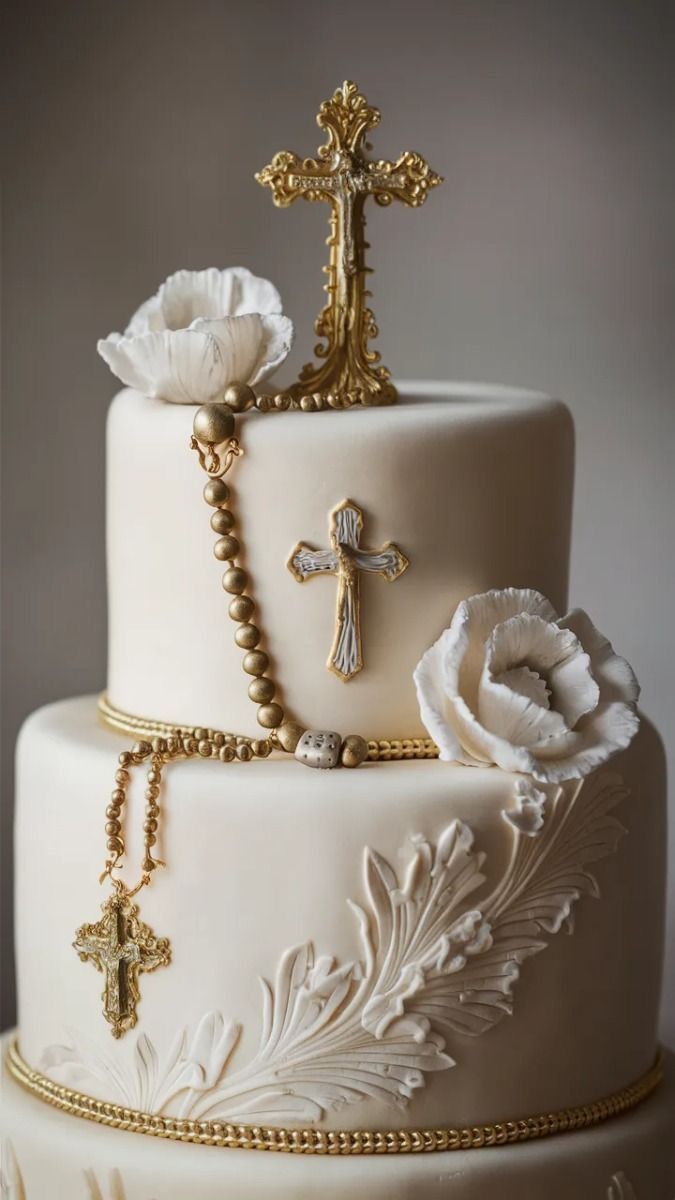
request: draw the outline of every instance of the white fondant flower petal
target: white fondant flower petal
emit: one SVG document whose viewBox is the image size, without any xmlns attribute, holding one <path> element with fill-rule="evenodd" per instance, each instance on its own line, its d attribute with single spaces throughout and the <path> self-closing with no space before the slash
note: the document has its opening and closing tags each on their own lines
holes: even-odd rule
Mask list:
<svg viewBox="0 0 675 1200">
<path fill-rule="evenodd" d="M 123 382 L 151 396 L 177 403 L 201 404 L 220 399 L 225 388 L 232 382 L 254 384 L 268 377 L 284 360 L 292 345 L 293 325 L 281 312 L 281 298 L 271 283 L 240 267 L 221 271 L 214 268 L 198 272 L 180 271 L 168 278 L 156 294 L 136 311 L 123 336 L 114 333 L 98 343 L 99 353 Z"/>
<path fill-rule="evenodd" d="M 525 589 L 508 589 L 473 597 L 458 606 L 450 626 L 420 661 L 414 675 L 423 723 L 440 748 L 442 758 L 473 764 L 488 763 L 550 783 L 583 777 L 631 742 L 639 723 L 634 707 L 639 691 L 634 674 L 582 612 L 576 610 L 562 621 L 541 594 Z"/>
<path fill-rule="evenodd" d="M 224 316 L 239 316 L 254 313 L 263 314 L 280 313 L 282 308 L 281 299 L 277 290 L 268 280 L 255 276 L 246 268 L 236 267 L 223 270 L 212 268 L 200 271 L 180 270 L 169 277 L 161 287 L 158 294 L 165 328 L 180 329 L 188 327 L 196 318 L 215 319 Z"/>
</svg>

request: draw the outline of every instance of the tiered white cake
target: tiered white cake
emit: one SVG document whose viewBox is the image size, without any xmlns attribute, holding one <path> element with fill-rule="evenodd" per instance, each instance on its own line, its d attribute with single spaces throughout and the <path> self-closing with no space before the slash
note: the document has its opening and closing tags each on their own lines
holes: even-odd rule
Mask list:
<svg viewBox="0 0 675 1200">
<path fill-rule="evenodd" d="M 573 481 L 573 428 L 565 406 L 537 393 L 479 386 L 411 383 L 396 391 L 367 345 L 376 328 L 366 303 L 363 204 L 367 195 L 417 206 L 439 180 L 416 153 L 370 163 L 363 155 L 364 135 L 380 117 L 348 83 L 319 111 L 328 140 L 315 161 L 282 152 L 259 177 L 281 205 L 300 195 L 332 204 L 328 303 L 317 324 L 325 349 L 291 392 L 255 395 L 252 389 L 285 358 L 292 333 L 275 288 L 242 269 L 176 274 L 100 350 L 127 387 L 113 401 L 108 426 L 109 672 L 107 694 L 54 704 L 28 719 L 18 747 L 16 849 L 19 1030 L 8 1046 L 2 1180 L 7 1200 L 239 1200 L 364 1197 L 475 1200 L 673 1200 L 673 1064 L 657 1047 L 664 895 L 664 759 L 657 733 L 636 715 L 636 677 L 582 611 L 566 613 Z"/>
</svg>

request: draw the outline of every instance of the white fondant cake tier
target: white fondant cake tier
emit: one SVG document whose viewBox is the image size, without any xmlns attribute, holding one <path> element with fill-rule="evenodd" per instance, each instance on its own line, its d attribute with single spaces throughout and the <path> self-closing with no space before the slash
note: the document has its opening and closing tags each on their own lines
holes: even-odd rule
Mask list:
<svg viewBox="0 0 675 1200">
<path fill-rule="evenodd" d="M 309 727 L 355 732 L 371 738 L 424 736 L 410 676 L 422 653 L 447 625 L 458 602 L 471 594 L 505 586 L 536 587 L 563 613 L 566 607 L 573 475 L 573 428 L 566 407 L 537 393 L 463 384 L 412 384 L 401 387 L 401 402 L 392 408 L 246 415 L 237 430 L 246 452 L 230 474 L 234 512 L 274 678 L 286 709 Z M 109 697 L 116 706 L 140 717 L 254 733 L 258 729 L 221 583 L 224 565 L 213 557 L 214 535 L 202 494 L 205 477 L 188 446 L 195 409 L 123 391 L 112 404 L 108 426 Z M 346 498 L 364 510 L 361 546 L 375 550 L 392 540 L 410 560 L 408 570 L 393 582 L 360 573 L 364 669 L 346 684 L 325 669 L 335 630 L 336 578 L 316 578 L 300 586 L 285 565 L 296 544 L 329 548 L 329 513 Z"/>
<path fill-rule="evenodd" d="M 347 1129 L 419 1128 L 482 1123 L 592 1102 L 633 1082 L 651 1066 L 655 1053 L 663 926 L 664 842 L 663 754 L 658 738 L 646 722 L 634 745 L 614 762 L 630 793 L 618 789 L 614 772 L 599 773 L 583 783 L 544 788 L 543 827 L 530 820 L 515 791 L 519 777 L 491 768 L 460 767 L 429 761 L 367 764 L 357 771 L 312 772 L 289 758 L 226 765 L 200 761 L 174 764 L 166 770 L 159 855 L 168 865 L 138 897 L 142 919 L 172 943 L 172 963 L 142 978 L 138 1026 L 115 1042 L 101 1012 L 102 977 L 71 948 L 77 926 L 97 920 L 107 890 L 97 882 L 104 855 L 104 811 L 118 752 L 128 743 L 98 723 L 93 697 L 48 706 L 28 720 L 19 742 L 16 844 L 20 1046 L 26 1061 L 52 1078 L 98 1098 L 148 1111 L 273 1125 Z M 128 805 L 126 881 L 138 877 L 143 784 L 139 778 Z"/>
<path fill-rule="evenodd" d="M 516 1146 L 447 1153 L 346 1158 L 318 1157 L 202 1148 L 105 1128 L 54 1110 L 22 1091 L 12 1079 L 3 1081 L 3 1172 L 8 1200 L 221 1200 L 225 1197 L 247 1200 L 343 1200 L 346 1195 L 365 1200 L 488 1200 L 652 1200 L 671 1200 L 675 1193 L 675 1060 L 667 1055 L 665 1078 L 658 1091 L 635 1111 L 593 1129 Z"/>
</svg>

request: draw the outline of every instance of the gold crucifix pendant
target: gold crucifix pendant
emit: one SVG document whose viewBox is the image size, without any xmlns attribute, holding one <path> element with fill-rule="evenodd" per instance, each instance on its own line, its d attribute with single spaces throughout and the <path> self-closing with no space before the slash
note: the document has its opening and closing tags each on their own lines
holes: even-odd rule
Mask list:
<svg viewBox="0 0 675 1200">
<path fill-rule="evenodd" d="M 110 1023 L 113 1037 L 119 1038 L 137 1022 L 137 1006 L 140 999 L 138 977 L 141 972 L 149 972 L 169 964 L 172 955 L 168 938 L 157 938 L 149 927 L 138 918 L 138 905 L 132 902 L 132 895 L 124 885 L 115 880 L 115 891 L 102 905 L 103 916 L 98 922 L 79 926 L 73 945 L 82 961 L 89 961 L 105 976 L 102 996 L 104 1017 Z"/>
</svg>

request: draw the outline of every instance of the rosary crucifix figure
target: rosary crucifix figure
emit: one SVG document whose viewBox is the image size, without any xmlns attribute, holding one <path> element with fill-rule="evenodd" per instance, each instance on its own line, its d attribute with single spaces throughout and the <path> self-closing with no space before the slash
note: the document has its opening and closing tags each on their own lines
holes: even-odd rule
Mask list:
<svg viewBox="0 0 675 1200">
<path fill-rule="evenodd" d="M 378 332 L 372 311 L 366 304 L 366 254 L 364 202 L 370 194 L 380 206 L 387 206 L 395 199 L 411 207 L 419 207 L 426 199 L 429 190 L 442 182 L 420 155 L 407 150 L 395 161 L 369 161 L 365 156 L 367 132 L 379 124 L 380 112 L 369 104 L 354 83 L 347 81 L 321 106 L 316 123 L 327 132 L 327 142 L 318 149 L 318 157 L 302 159 L 292 152 L 282 151 L 255 177 L 262 185 L 270 187 L 276 206 L 289 206 L 298 196 L 311 201 L 326 201 L 331 205 L 327 294 L 328 302 L 315 323 L 315 332 L 323 340 L 315 349 L 320 365 L 306 364 L 291 391 L 295 397 L 318 396 L 332 408 L 355 404 L 384 404 L 394 402 L 397 394 L 387 369 L 379 363 L 380 355 L 367 344 Z"/>
<path fill-rule="evenodd" d="M 336 574 L 338 581 L 335 636 L 327 667 L 346 682 L 363 668 L 363 659 L 360 620 L 359 575 L 361 571 L 379 574 L 389 581 L 397 579 L 408 567 L 409 561 L 395 544 L 388 542 L 380 550 L 371 551 L 360 548 L 360 538 L 363 525 L 363 511 L 350 500 L 345 500 L 330 513 L 330 534 L 331 550 L 316 550 L 303 543 L 296 545 L 287 563 L 289 569 L 298 582 L 303 583 L 317 575 Z"/>
<path fill-rule="evenodd" d="M 103 917 L 99 922 L 81 926 L 77 931 L 74 946 L 82 961 L 91 961 L 104 976 L 103 1001 L 103 1014 L 112 1027 L 111 1032 L 116 1039 L 136 1024 L 136 1007 L 139 1000 L 138 973 L 151 971 L 170 962 L 170 948 L 167 938 L 156 938 L 148 926 L 139 920 L 137 906 L 132 904 L 127 890 L 120 886 L 103 905 Z"/>
</svg>

